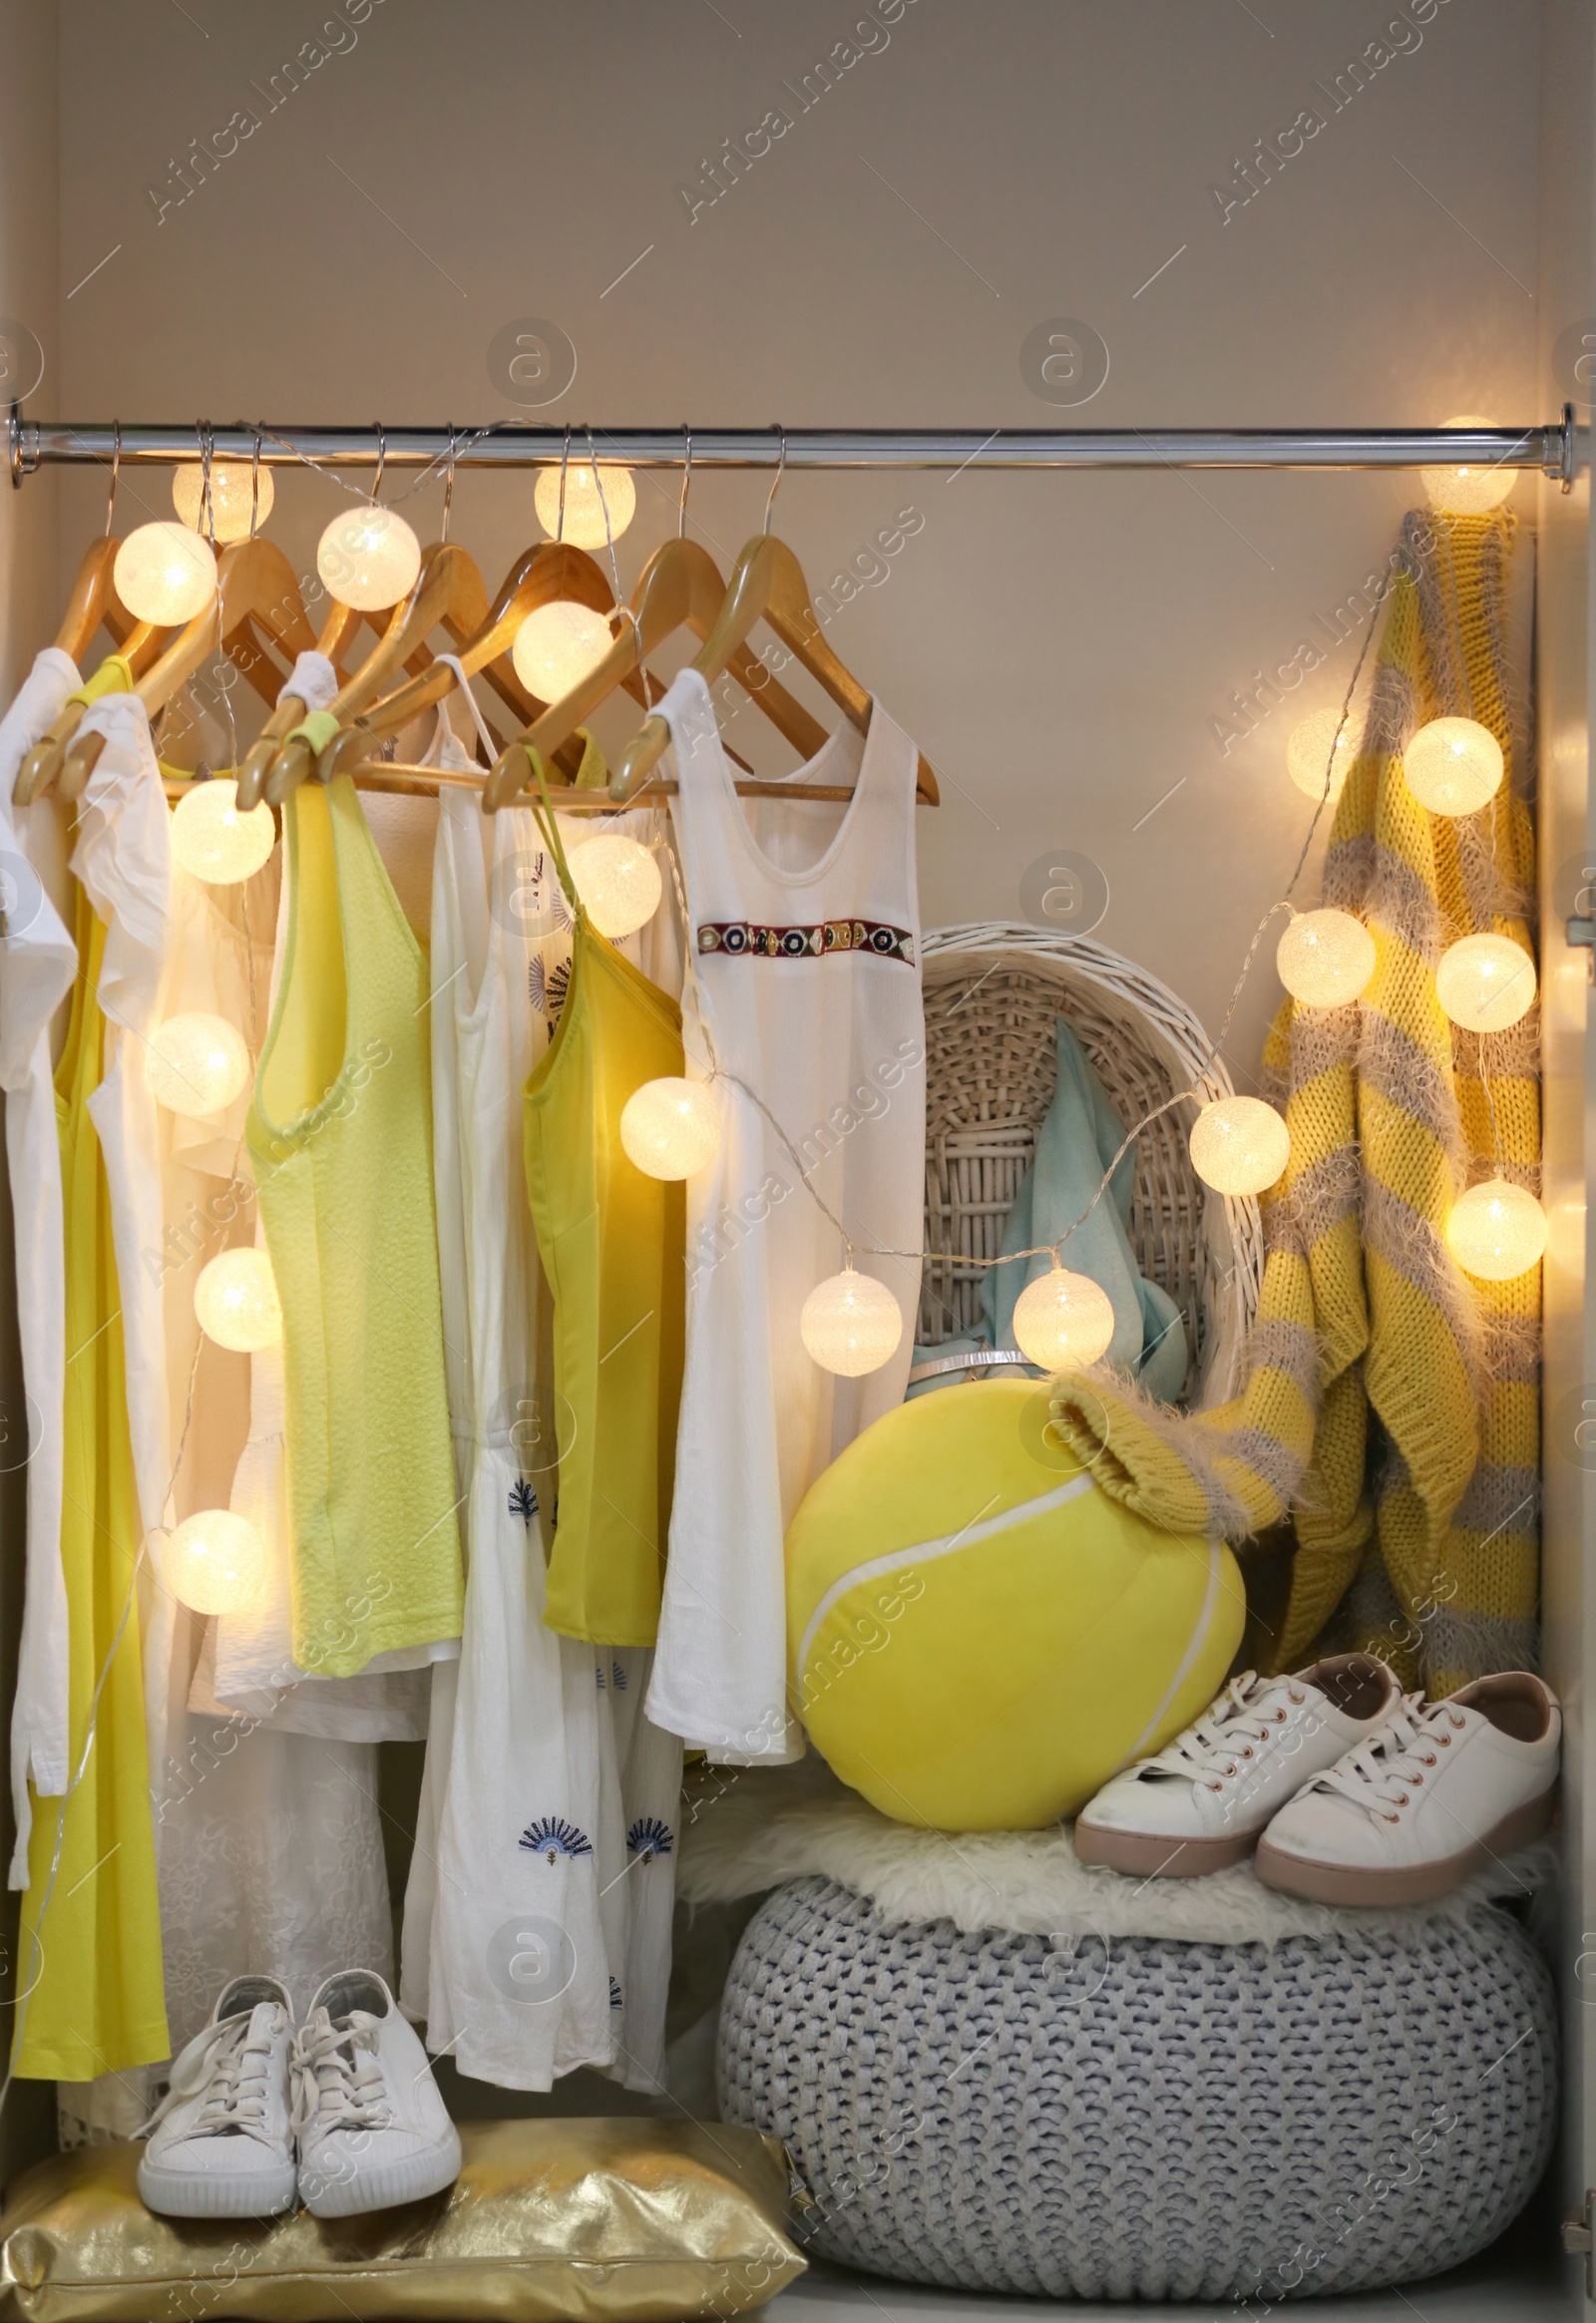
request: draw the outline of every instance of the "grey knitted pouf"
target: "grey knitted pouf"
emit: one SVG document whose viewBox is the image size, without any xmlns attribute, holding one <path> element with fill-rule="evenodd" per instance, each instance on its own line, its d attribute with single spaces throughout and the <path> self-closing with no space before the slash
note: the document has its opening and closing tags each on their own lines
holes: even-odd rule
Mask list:
<svg viewBox="0 0 1596 2323">
<path fill-rule="evenodd" d="M 1557 2055 L 1552 1982 L 1539 1952 L 1512 1917 L 1487 1905 L 1392 1933 L 1354 1926 L 1336 1937 L 1228 1947 L 1163 1940 L 1091 1941 L 1068 1953 L 1035 1936 L 960 1932 L 950 1921 L 894 1926 L 852 1890 L 810 1877 L 775 1892 L 747 1927 L 724 1992 L 717 2069 L 723 2119 L 781 2135 L 814 2199 L 797 2230 L 814 2252 L 874 2273 L 970 2289 L 1095 2299 L 1281 2297 L 1409 2283 L 1459 2262 L 1492 2241 L 1523 2205 L 1547 2159 L 1555 2124 Z"/>
</svg>

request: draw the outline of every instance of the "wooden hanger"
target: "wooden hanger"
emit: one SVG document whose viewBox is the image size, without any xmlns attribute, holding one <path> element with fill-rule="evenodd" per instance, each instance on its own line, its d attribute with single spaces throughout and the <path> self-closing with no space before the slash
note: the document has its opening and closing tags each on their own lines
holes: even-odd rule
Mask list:
<svg viewBox="0 0 1596 2323">
<path fill-rule="evenodd" d="M 374 650 L 344 684 L 327 708 L 343 722 L 377 699 L 401 669 L 413 666 L 412 660 L 433 629 L 441 624 L 456 643 L 467 641 L 483 626 L 489 611 L 486 586 L 474 560 L 457 544 L 438 543 L 427 551 L 409 594 L 395 607 Z M 281 742 L 264 778 L 264 796 L 277 805 L 318 768 L 316 755 L 303 736 Z M 238 808 L 255 803 L 254 797 L 246 799 L 240 777 Z"/>
<path fill-rule="evenodd" d="M 15 805 L 24 806 L 46 793 L 59 779 L 65 755 L 84 718 L 88 704 L 70 699 L 20 764 L 13 792 Z M 103 608 L 101 617 L 117 646 L 117 654 L 135 680 L 174 636 L 174 629 L 142 621 L 135 622 L 113 593 L 113 602 Z M 92 629 L 84 642 L 92 641 Z"/>
<path fill-rule="evenodd" d="M 709 684 L 723 672 L 758 620 L 763 618 L 861 733 L 867 732 L 873 705 L 871 696 L 834 653 L 823 635 L 799 562 L 790 548 L 775 535 L 760 534 L 748 542 L 736 562 L 717 620 L 692 665 Z M 608 789 L 612 801 L 624 805 L 642 786 L 671 740 L 666 722 L 657 713 L 649 717 L 625 749 Z M 922 753 L 918 762 L 916 798 L 929 804 L 939 804 L 940 795 L 934 771 Z M 798 795 L 790 786 L 764 785 L 771 795 Z"/>
<path fill-rule="evenodd" d="M 458 660 L 467 678 L 505 656 L 527 616 L 542 606 L 560 600 L 577 602 L 605 615 L 613 614 L 614 600 L 610 585 L 594 558 L 567 542 L 543 541 L 516 563 L 492 614 L 461 647 Z M 329 745 L 318 770 L 325 779 L 371 757 L 379 740 L 400 730 L 425 709 L 444 700 L 460 681 L 452 665 L 436 663 L 368 708 Z M 574 754 L 573 776 L 580 764 L 580 754 Z"/>
<path fill-rule="evenodd" d="M 235 804 L 238 812 L 258 802 L 261 788 L 280 744 L 307 712 L 309 704 L 296 695 L 289 694 L 275 701 L 256 739 L 245 754 L 236 776 L 237 794 Z M 331 598 L 328 613 L 316 641 L 316 649 L 332 663 L 337 676 L 343 654 L 368 615 Z"/>
<path fill-rule="evenodd" d="M 250 624 L 262 631 L 290 657 L 315 645 L 291 566 L 277 545 L 259 536 L 224 548 L 218 562 L 216 594 L 211 604 L 190 621 L 139 681 L 135 690 L 148 716 L 154 717 L 221 644 L 270 702 L 274 700 L 283 675 L 263 659 L 250 634 Z M 56 784 L 61 796 L 69 801 L 81 795 L 104 748 L 105 736 L 91 733 L 70 745 Z"/>
<path fill-rule="evenodd" d="M 632 597 L 630 612 L 608 652 L 579 684 L 501 754 L 485 787 L 484 808 L 490 813 L 512 803 L 529 781 L 529 746 L 548 764 L 609 693 L 639 671 L 642 662 L 674 631 L 685 625 L 702 641 L 710 634 L 725 595 L 725 583 L 707 551 L 698 543 L 680 535 L 665 542 L 648 561 Z M 826 740 L 825 730 L 763 667 L 745 644 L 735 647 L 728 665 L 755 702 L 805 759 L 816 755 Z"/>
<path fill-rule="evenodd" d="M 55 641 L 57 647 L 68 654 L 74 662 L 79 664 L 103 621 L 117 643 L 122 643 L 132 623 L 114 588 L 114 565 L 122 543 L 108 534 L 95 541 L 84 557 L 70 594 Z"/>
</svg>

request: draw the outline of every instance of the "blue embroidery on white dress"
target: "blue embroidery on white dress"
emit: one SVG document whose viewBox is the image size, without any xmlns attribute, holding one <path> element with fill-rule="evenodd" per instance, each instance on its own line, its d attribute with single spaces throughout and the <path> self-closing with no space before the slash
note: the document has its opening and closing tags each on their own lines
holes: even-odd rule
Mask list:
<svg viewBox="0 0 1596 2323">
<path fill-rule="evenodd" d="M 627 1831 L 626 1840 L 627 1850 L 645 1863 L 670 1852 L 673 1846 L 673 1833 L 659 1817 L 639 1817 Z"/>
<path fill-rule="evenodd" d="M 628 1684 L 626 1673 L 622 1666 L 617 1662 L 612 1662 L 611 1667 L 611 1677 L 613 1686 L 617 1690 L 625 1690 Z"/>
<path fill-rule="evenodd" d="M 611 1974 L 608 1979 L 609 2005 L 611 2009 L 620 2009 L 623 2005 L 623 2000 L 621 1987 L 618 1980 Z"/>
<path fill-rule="evenodd" d="M 574 1824 L 560 1817 L 547 1817 L 536 1820 L 528 1826 L 519 1843 L 522 1848 L 540 1854 L 551 1866 L 561 1854 L 572 1858 L 593 1854 L 593 1846 L 587 1834 Z"/>
<path fill-rule="evenodd" d="M 511 1486 L 509 1496 L 509 1512 L 513 1515 L 520 1515 L 529 1528 L 533 1517 L 539 1511 L 539 1504 L 535 1490 L 526 1478 L 518 1478 Z"/>
</svg>

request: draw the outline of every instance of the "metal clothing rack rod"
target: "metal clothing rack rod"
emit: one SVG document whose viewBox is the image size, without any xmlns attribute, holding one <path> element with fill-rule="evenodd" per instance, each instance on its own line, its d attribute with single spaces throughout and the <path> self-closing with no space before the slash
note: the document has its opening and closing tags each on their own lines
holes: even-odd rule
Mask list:
<svg viewBox="0 0 1596 2323">
<path fill-rule="evenodd" d="M 1559 421 L 1523 427 L 1443 429 L 927 429 L 903 428 L 592 428 L 600 456 L 644 468 L 680 468 L 689 436 L 693 469 L 929 470 L 1017 469 L 1396 470 L 1458 465 L 1536 470 L 1571 489 L 1577 463 L 1573 406 L 1565 406 Z M 305 462 L 332 469 L 521 468 L 549 466 L 586 449 L 588 428 L 508 421 L 482 426 L 291 426 L 78 423 L 25 419 L 13 404 L 7 433 L 12 486 L 45 465 L 161 465 L 198 459 L 202 428 L 214 457 L 278 467 Z"/>
</svg>

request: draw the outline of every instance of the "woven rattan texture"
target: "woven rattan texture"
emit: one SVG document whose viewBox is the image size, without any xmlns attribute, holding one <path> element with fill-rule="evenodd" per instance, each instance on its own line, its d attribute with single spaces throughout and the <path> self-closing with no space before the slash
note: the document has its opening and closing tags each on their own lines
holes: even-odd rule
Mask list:
<svg viewBox="0 0 1596 2323">
<path fill-rule="evenodd" d="M 717 2066 L 723 2119 L 781 2135 L 815 2201 L 799 2236 L 817 2253 L 877 2274 L 974 2290 L 1088 2299 L 1277 2299 L 1416 2281 L 1462 2261 L 1499 2235 L 1530 2193 L 1549 2155 L 1556 2114 L 1557 2044 L 1551 1977 L 1531 1940 L 1507 1913 L 1481 1905 L 1465 1925 L 1427 1921 L 1400 1938 L 1349 1927 L 1337 1940 L 1292 1937 L 1273 1947 L 1130 1939 L 1057 1951 L 1043 1938 L 959 1933 L 950 1922 L 889 1927 L 863 1898 L 828 1880 L 805 1879 L 775 1892 L 746 1929 L 723 1998 Z"/>
<path fill-rule="evenodd" d="M 1135 1004 L 1017 964 L 977 976 L 961 969 L 927 972 L 927 1133 L 926 1248 L 937 1255 L 925 1265 L 919 1339 L 931 1345 L 971 1330 L 979 1319 L 982 1269 L 970 1261 L 998 1255 L 1003 1227 L 1032 1154 L 1036 1130 L 1052 1099 L 1056 1077 L 1055 1017 L 1065 1016 L 1126 1129 L 1174 1093 L 1173 1076 L 1148 1041 Z M 1180 1108 L 1153 1123 L 1137 1141 L 1130 1233 L 1140 1270 L 1168 1291 L 1181 1310 L 1197 1368 L 1206 1320 L 1200 1295 L 1204 1199 L 1186 1148 L 1190 1109 Z"/>
</svg>

